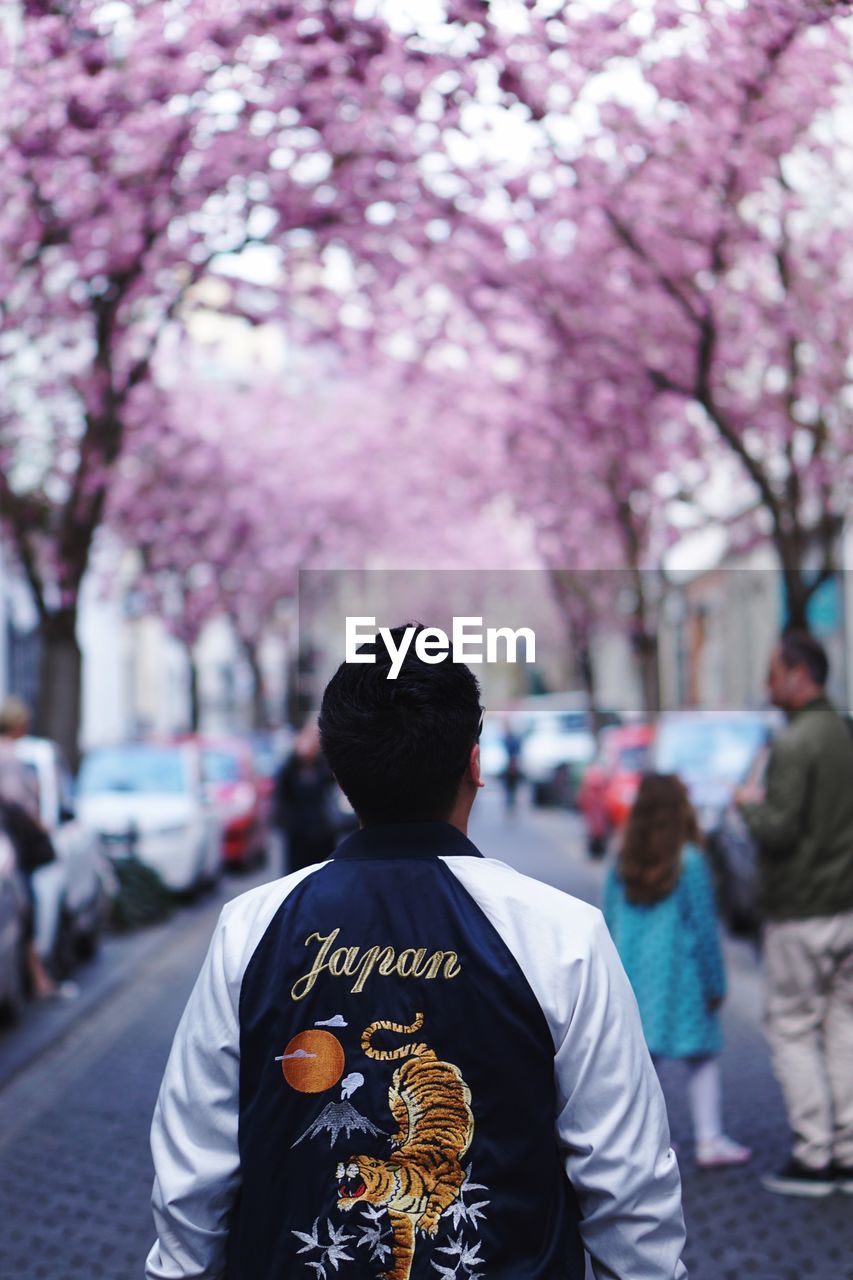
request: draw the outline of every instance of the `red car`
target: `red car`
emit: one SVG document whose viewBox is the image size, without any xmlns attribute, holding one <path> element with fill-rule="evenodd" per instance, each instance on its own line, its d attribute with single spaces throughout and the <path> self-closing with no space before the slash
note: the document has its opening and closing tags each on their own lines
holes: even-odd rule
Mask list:
<svg viewBox="0 0 853 1280">
<path fill-rule="evenodd" d="M 261 862 L 266 854 L 268 841 L 270 800 L 265 780 L 260 777 L 256 769 L 250 744 L 240 739 L 201 738 L 201 747 L 203 778 L 209 794 L 219 814 L 223 830 L 223 858 L 227 866 L 244 867 Z"/>
<path fill-rule="evenodd" d="M 589 852 L 595 856 L 602 856 L 612 834 L 619 831 L 625 824 L 643 773 L 649 768 L 654 729 L 652 725 L 633 725 L 610 728 L 602 732 L 598 754 L 583 775 L 578 795 L 578 806 L 586 821 Z"/>
</svg>

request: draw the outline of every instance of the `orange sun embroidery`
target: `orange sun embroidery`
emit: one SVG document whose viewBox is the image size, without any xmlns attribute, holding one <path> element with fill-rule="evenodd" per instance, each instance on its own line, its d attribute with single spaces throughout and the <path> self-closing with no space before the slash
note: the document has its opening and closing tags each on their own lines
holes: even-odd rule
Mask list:
<svg viewBox="0 0 853 1280">
<path fill-rule="evenodd" d="M 326 1030 L 312 1029 L 297 1034 L 288 1044 L 281 1059 L 282 1070 L 285 1081 L 297 1091 L 308 1093 L 318 1093 L 333 1087 L 340 1079 L 343 1073 L 345 1062 L 344 1050 L 339 1040 Z"/>
</svg>

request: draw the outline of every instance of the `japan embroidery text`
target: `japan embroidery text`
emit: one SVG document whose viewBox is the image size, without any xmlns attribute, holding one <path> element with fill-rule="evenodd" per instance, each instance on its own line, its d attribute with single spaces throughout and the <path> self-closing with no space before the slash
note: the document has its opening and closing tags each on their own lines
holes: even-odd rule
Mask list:
<svg viewBox="0 0 853 1280">
<path fill-rule="evenodd" d="M 355 994 L 362 991 L 368 978 L 374 971 L 382 976 L 433 979 L 439 977 L 454 979 L 461 971 L 457 953 L 451 950 L 437 950 L 429 954 L 426 948 L 408 948 L 397 952 L 393 947 L 376 945 L 363 949 L 358 946 L 335 946 L 341 931 L 337 928 L 325 936 L 316 931 L 306 938 L 305 945 L 319 944 L 319 948 L 309 970 L 292 985 L 291 995 L 294 1002 L 303 999 L 311 990 L 322 973 L 326 972 L 335 977 L 353 978 L 351 990 Z"/>
</svg>

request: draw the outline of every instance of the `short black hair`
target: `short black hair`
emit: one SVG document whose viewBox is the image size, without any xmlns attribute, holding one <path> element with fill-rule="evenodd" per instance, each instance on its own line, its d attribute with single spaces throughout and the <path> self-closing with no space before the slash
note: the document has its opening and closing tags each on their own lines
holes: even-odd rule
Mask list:
<svg viewBox="0 0 853 1280">
<path fill-rule="evenodd" d="M 792 630 L 783 634 L 779 643 L 780 654 L 784 663 L 789 669 L 799 666 L 804 666 L 815 684 L 822 688 L 826 683 L 829 671 L 829 661 L 823 645 L 811 633 L 800 630 Z"/>
<path fill-rule="evenodd" d="M 342 662 L 325 689 L 319 715 L 320 742 L 327 762 L 362 823 L 446 820 L 453 806 L 477 733 L 481 711 L 479 682 L 468 667 L 447 657 L 439 663 L 426 663 L 415 654 L 415 638 L 424 628 L 422 624 L 411 623 L 392 629 L 391 635 L 398 648 L 407 626 L 416 628 L 396 679 L 387 678 L 391 662 L 386 646 L 378 639 L 359 646 L 358 653 L 375 653 L 375 664 Z"/>
</svg>

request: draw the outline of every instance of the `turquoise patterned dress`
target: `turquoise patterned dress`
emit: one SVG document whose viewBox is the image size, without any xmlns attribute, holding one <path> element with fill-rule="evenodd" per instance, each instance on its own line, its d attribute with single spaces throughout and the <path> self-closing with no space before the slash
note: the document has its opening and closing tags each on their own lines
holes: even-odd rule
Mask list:
<svg viewBox="0 0 853 1280">
<path fill-rule="evenodd" d="M 725 977 L 712 879 L 703 854 L 695 845 L 687 844 L 682 852 L 682 872 L 677 886 L 669 896 L 652 905 L 636 905 L 629 902 L 615 867 L 611 868 L 604 888 L 603 913 L 637 999 L 648 1046 L 653 1055 L 681 1058 L 714 1055 L 721 1050 L 719 1015 L 708 1010 L 707 999 L 725 995 Z"/>
</svg>

